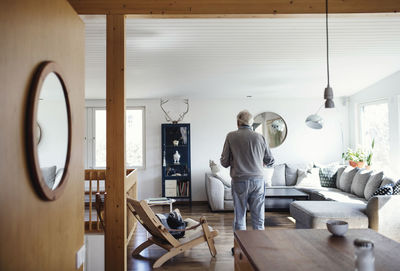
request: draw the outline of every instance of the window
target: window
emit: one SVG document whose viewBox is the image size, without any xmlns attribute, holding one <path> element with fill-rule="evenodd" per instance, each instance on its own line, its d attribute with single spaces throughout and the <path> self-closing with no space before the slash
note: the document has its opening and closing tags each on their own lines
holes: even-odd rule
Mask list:
<svg viewBox="0 0 400 271">
<path fill-rule="evenodd" d="M 390 147 L 389 136 L 389 106 L 387 101 L 372 102 L 374 103 L 361 104 L 360 109 L 361 131 L 361 142 L 364 148 L 370 149 L 372 141 L 375 140 L 375 146 L 373 150 L 372 162 L 373 168 L 382 168 L 383 170 L 387 169 L 390 165 L 390 152 L 389 145 Z"/>
<path fill-rule="evenodd" d="M 105 108 L 87 108 L 87 124 L 86 157 L 87 157 L 85 166 L 89 168 L 106 168 L 106 112 Z M 133 168 L 144 167 L 144 107 L 128 107 L 126 111 L 126 156 L 127 168 Z"/>
</svg>

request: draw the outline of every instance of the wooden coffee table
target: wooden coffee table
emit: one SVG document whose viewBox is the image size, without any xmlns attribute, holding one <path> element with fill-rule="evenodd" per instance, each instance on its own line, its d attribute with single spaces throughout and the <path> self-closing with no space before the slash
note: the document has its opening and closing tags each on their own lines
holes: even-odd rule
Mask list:
<svg viewBox="0 0 400 271">
<path fill-rule="evenodd" d="M 357 238 L 369 239 L 374 242 L 375 264 L 375 270 L 400 270 L 400 257 L 398 256 L 400 249 L 400 243 L 387 238 L 371 229 L 352 229 L 348 231 L 344 237 L 334 237 L 326 229 L 301 229 L 291 230 L 274 229 L 262 231 L 236 231 L 234 235 L 235 255 L 235 270 L 279 270 L 283 271 L 288 270 L 316 270 L 333 271 L 354 270 L 355 265 L 353 241 Z"/>
</svg>

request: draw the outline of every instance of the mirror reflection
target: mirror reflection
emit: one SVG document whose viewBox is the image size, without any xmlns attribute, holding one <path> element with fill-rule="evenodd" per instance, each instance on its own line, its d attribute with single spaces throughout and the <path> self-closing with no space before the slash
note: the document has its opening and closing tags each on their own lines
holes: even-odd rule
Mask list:
<svg viewBox="0 0 400 271">
<path fill-rule="evenodd" d="M 38 126 L 37 139 L 37 146 L 39 163 L 45 183 L 51 190 L 55 190 L 58 186 L 63 176 L 65 166 L 67 157 L 68 143 L 68 134 L 69 134 L 67 105 L 65 99 L 63 87 L 58 77 L 55 73 L 51 72 L 46 76 L 41 89 L 37 112 L 37 118 L 36 122 Z"/>
<path fill-rule="evenodd" d="M 287 127 L 286 123 L 283 118 L 279 115 L 273 112 L 264 112 L 259 114 L 254 118 L 253 129 L 254 131 L 263 135 L 268 143 L 270 148 L 274 148 L 279 146 L 285 141 L 287 134 Z"/>
</svg>

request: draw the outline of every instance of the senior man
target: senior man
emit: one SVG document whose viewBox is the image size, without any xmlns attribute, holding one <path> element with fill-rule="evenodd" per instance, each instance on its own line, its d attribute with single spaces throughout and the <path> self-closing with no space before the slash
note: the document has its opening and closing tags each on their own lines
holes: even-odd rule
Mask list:
<svg viewBox="0 0 400 271">
<path fill-rule="evenodd" d="M 227 134 L 220 160 L 221 165 L 225 167 L 230 167 L 230 173 L 232 180 L 232 194 L 234 206 L 234 219 L 233 230 L 246 230 L 246 214 L 247 204 L 248 202 L 251 214 L 251 221 L 253 229 L 258 230 L 264 230 L 265 198 L 265 184 L 263 174 L 263 165 L 270 166 L 275 162 L 265 138 L 252 130 L 253 116 L 246 110 L 242 110 L 237 116 L 237 122 L 238 130 L 229 133 Z"/>
</svg>

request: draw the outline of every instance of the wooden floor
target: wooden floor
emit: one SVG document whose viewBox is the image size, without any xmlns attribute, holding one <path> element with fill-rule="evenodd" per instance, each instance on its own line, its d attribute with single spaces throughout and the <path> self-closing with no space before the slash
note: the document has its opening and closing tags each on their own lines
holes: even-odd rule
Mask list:
<svg viewBox="0 0 400 271">
<path fill-rule="evenodd" d="M 234 260 L 230 250 L 233 246 L 233 233 L 232 229 L 233 217 L 233 212 L 211 212 L 207 204 L 184 206 L 173 206 L 179 208 L 184 218 L 189 217 L 198 220 L 201 216 L 205 216 L 210 225 L 220 233 L 215 239 L 217 254 L 216 258 L 211 257 L 208 247 L 206 243 L 200 245 L 183 254 L 177 256 L 164 264 L 159 270 L 173 270 L 177 271 L 182 270 L 234 270 Z M 154 245 L 148 248 L 141 253 L 142 258 L 134 258 L 130 255 L 135 248 L 147 239 L 145 229 L 139 225 L 128 247 L 128 270 L 152 270 L 152 265 L 156 259 L 163 255 L 166 251 Z M 271 230 L 277 228 L 296 228 L 287 212 L 266 212 L 266 226 L 265 230 Z M 158 213 L 168 213 L 170 208 L 157 206 L 152 209 Z M 248 212 L 247 223 L 248 229 L 251 229 L 250 215 Z"/>
</svg>

